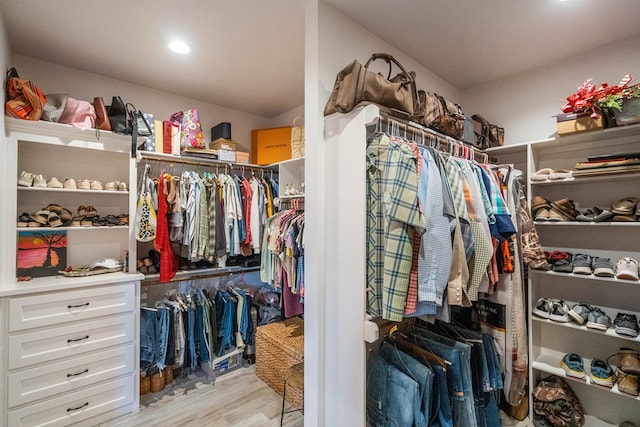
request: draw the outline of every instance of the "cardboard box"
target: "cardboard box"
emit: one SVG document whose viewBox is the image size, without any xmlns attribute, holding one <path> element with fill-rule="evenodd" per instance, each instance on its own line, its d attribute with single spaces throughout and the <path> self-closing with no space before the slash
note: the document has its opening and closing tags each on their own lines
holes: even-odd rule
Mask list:
<svg viewBox="0 0 640 427">
<path fill-rule="evenodd" d="M 235 151 L 236 147 L 236 144 L 234 140 L 223 138 L 219 138 L 209 143 L 209 148 L 211 149 L 218 150 L 218 149 L 231 151 Z"/>
<path fill-rule="evenodd" d="M 248 164 L 249 162 L 249 154 L 248 152 L 236 151 L 236 163 Z"/>
<path fill-rule="evenodd" d="M 590 117 L 590 113 L 586 113 L 577 113 L 561 114 L 557 115 L 557 131 L 559 135 L 565 135 L 578 132 L 596 130 L 605 128 L 602 115 L 597 119 Z"/>
<path fill-rule="evenodd" d="M 267 165 L 290 159 L 291 157 L 291 126 L 265 129 L 252 129 L 251 163 L 259 165 Z"/>
<path fill-rule="evenodd" d="M 236 153 L 235 151 L 231 151 L 219 149 L 220 150 L 215 150 L 216 153 L 218 157 L 218 160 L 223 161 L 232 162 L 236 163 Z"/>
</svg>

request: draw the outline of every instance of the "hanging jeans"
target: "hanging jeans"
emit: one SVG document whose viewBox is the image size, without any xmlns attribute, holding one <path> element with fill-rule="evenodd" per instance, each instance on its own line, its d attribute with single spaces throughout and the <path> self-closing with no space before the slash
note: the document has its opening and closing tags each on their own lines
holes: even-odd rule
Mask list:
<svg viewBox="0 0 640 427">
<path fill-rule="evenodd" d="M 158 327 L 156 310 L 141 308 L 140 311 L 140 359 L 141 369 L 147 370 L 154 365 L 155 357 L 155 348 L 157 347 L 158 335 L 157 329 Z"/>
<path fill-rule="evenodd" d="M 433 339 L 424 337 L 420 335 L 412 334 L 419 346 L 438 355 L 451 363 L 447 370 L 447 381 L 452 410 L 453 421 L 455 426 L 477 427 L 477 422 L 474 407 L 474 398 L 472 392 L 472 384 L 470 364 L 470 350 L 468 345 L 466 353 L 457 348 L 442 343 Z"/>
<path fill-rule="evenodd" d="M 384 360 L 417 382 L 419 389 L 419 401 L 414 403 L 414 417 L 417 426 L 426 426 L 430 418 L 431 401 L 433 397 L 432 391 L 433 381 L 433 373 L 429 368 L 407 354 L 400 351 L 393 344 L 385 342 L 381 345 L 380 354 Z"/>
<path fill-rule="evenodd" d="M 436 365 L 432 367 L 434 375 L 433 389 L 434 399 L 432 399 L 432 406 L 431 413 L 435 415 L 431 417 L 430 423 L 430 427 L 453 427 L 453 417 L 447 383 L 447 375 L 444 368 Z"/>
<path fill-rule="evenodd" d="M 195 315 L 194 332 L 195 342 L 196 364 L 206 363 L 210 361 L 210 357 L 207 343 L 205 337 L 204 321 L 203 304 L 196 304 L 195 311 Z"/>
<path fill-rule="evenodd" d="M 234 323 L 235 323 L 236 304 L 233 298 L 224 291 L 218 291 L 216 295 L 216 303 L 218 323 L 219 327 L 218 334 L 218 340 L 215 352 L 216 356 L 221 357 L 230 348 L 233 346 Z"/>
<path fill-rule="evenodd" d="M 415 381 L 385 361 L 382 357 L 375 353 L 369 353 L 367 363 L 366 398 L 366 415 L 367 421 L 371 427 L 412 427 L 414 423 L 415 404 L 420 405 L 418 385 Z"/>
</svg>

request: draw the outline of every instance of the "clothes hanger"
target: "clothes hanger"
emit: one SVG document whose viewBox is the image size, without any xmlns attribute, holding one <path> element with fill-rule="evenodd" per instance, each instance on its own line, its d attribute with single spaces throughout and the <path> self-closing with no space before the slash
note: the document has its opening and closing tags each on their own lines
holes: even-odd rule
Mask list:
<svg viewBox="0 0 640 427">
<path fill-rule="evenodd" d="M 452 366 L 451 362 L 437 355 L 428 349 L 426 349 L 417 343 L 412 341 L 409 337 L 401 333 L 393 338 L 398 348 L 416 358 L 422 363 L 431 368 L 434 366 L 439 366 L 446 370 L 448 366 Z"/>
</svg>

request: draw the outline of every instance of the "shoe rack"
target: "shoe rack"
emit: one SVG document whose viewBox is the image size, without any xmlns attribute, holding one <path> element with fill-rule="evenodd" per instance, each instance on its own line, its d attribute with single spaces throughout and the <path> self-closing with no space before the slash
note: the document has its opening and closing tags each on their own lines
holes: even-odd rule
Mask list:
<svg viewBox="0 0 640 427">
<path fill-rule="evenodd" d="M 527 294 L 529 342 L 529 385 L 530 391 L 539 380 L 552 374 L 565 378 L 578 396 L 587 414 L 614 425 L 626 420 L 640 423 L 640 398 L 620 391 L 617 384 L 610 388 L 597 385 L 588 377 L 591 359 L 596 358 L 606 361 L 622 347 L 640 350 L 640 339 L 617 334 L 612 325 L 618 312 L 630 313 L 640 317 L 640 281 L 530 269 Z M 486 150 L 497 162 L 519 164 L 528 177 L 544 168 L 573 170 L 577 162 L 586 161 L 588 156 L 639 151 L 637 142 L 640 137 L 640 126 L 632 125 L 553 138 Z M 616 222 L 536 221 L 536 228 L 544 251 L 558 251 L 610 258 L 615 270 L 616 262 L 625 256 L 640 260 L 640 222 Z M 572 199 L 577 208 L 610 207 L 611 203 L 622 198 L 640 196 L 640 172 L 602 175 L 560 180 L 534 181 L 527 179 L 527 191 L 529 202 L 535 196 L 543 197 L 551 202 L 565 198 Z M 594 330 L 573 322 L 563 323 L 530 315 L 539 298 L 563 299 L 570 307 L 577 302 L 585 302 L 602 309 L 610 318 L 612 323 L 606 331 Z M 574 379 L 566 376 L 559 363 L 566 353 L 577 353 L 583 357 L 587 379 Z M 529 408 L 534 407 L 530 399 Z"/>
</svg>

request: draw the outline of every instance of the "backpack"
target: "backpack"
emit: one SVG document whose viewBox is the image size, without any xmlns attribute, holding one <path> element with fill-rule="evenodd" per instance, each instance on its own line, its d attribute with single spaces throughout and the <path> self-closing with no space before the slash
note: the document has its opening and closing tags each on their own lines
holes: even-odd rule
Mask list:
<svg viewBox="0 0 640 427">
<path fill-rule="evenodd" d="M 561 427 L 581 427 L 585 424 L 584 410 L 579 400 L 573 391 L 566 382 L 562 378 L 555 376 L 551 376 L 538 382 L 533 393 L 533 405 L 537 420 L 536 425 L 549 425 Z"/>
</svg>

